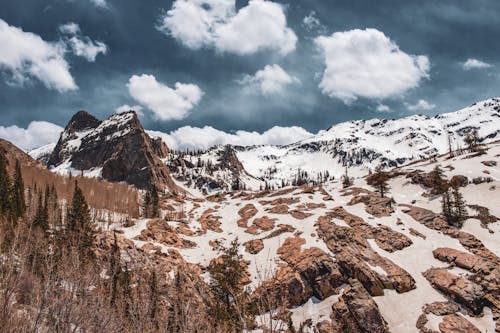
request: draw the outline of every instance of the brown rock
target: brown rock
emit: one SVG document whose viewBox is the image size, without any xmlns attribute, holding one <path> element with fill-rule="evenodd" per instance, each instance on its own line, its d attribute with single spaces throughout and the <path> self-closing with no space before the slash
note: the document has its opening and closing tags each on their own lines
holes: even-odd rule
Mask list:
<svg viewBox="0 0 500 333">
<path fill-rule="evenodd" d="M 431 313 L 437 316 L 442 316 L 452 314 L 460 311 L 460 308 L 456 305 L 450 302 L 439 302 L 437 301 L 432 303 L 428 304 L 424 307 L 424 313 L 429 314 L 427 313 Z"/>
<path fill-rule="evenodd" d="M 213 214 L 216 211 L 212 209 L 206 209 L 202 214 L 199 219 L 199 221 L 204 231 L 205 230 L 211 230 L 218 233 L 222 233 L 223 231 L 220 227 L 221 223 L 220 221 L 221 217 Z"/>
<path fill-rule="evenodd" d="M 354 205 L 360 203 L 364 203 L 366 212 L 376 217 L 390 216 L 394 211 L 392 204 L 392 198 L 382 197 L 378 194 L 374 192 L 368 191 L 364 189 L 352 188 L 345 192 L 345 195 L 353 195 L 352 199 L 349 201 L 348 205 Z"/>
<path fill-rule="evenodd" d="M 482 164 L 486 166 L 491 167 L 497 166 L 497 162 L 495 161 L 490 160 L 488 161 L 481 161 Z"/>
<path fill-rule="evenodd" d="M 251 254 L 256 254 L 260 252 L 264 247 L 263 241 L 260 239 L 254 239 L 256 240 L 251 240 L 244 243 L 242 244 L 244 245 L 247 252 Z"/>
<path fill-rule="evenodd" d="M 147 227 L 143 230 L 142 230 L 140 235 L 135 238 L 142 241 L 154 241 L 165 245 L 170 246 L 181 248 L 191 248 L 196 247 L 196 243 L 182 238 L 178 235 L 177 231 L 169 225 L 166 221 L 159 219 L 154 219 L 147 222 Z"/>
<path fill-rule="evenodd" d="M 266 216 L 262 216 L 264 217 L 254 219 L 253 224 L 255 226 L 264 231 L 268 231 L 273 229 L 275 224 L 276 219 L 274 218 L 270 218 Z"/>
<path fill-rule="evenodd" d="M 403 212 L 411 216 L 412 218 L 428 227 L 428 228 L 436 230 L 448 229 L 449 227 L 448 223 L 443 219 L 441 215 L 435 213 L 430 210 L 418 207 L 405 204 L 399 204 L 403 207 L 407 207 L 407 209 L 403 209 Z"/>
<path fill-rule="evenodd" d="M 480 330 L 478 329 L 471 323 L 462 316 L 454 314 L 450 314 L 443 317 L 443 321 L 439 324 L 439 328 L 442 333 L 480 333 Z"/>
<path fill-rule="evenodd" d="M 469 183 L 469 181 L 467 177 L 462 175 L 454 175 L 450 180 L 450 184 L 454 185 L 452 186 L 462 187 L 466 187 Z"/>
<path fill-rule="evenodd" d="M 269 212 L 269 213 L 278 214 L 288 214 L 288 209 L 289 209 L 287 205 L 283 204 L 284 205 L 278 205 L 268 209 L 265 210 Z"/>
<path fill-rule="evenodd" d="M 426 239 L 426 236 L 415 229 L 410 227 L 409 230 L 410 234 L 421 238 L 424 239 Z"/>
<path fill-rule="evenodd" d="M 433 251 L 433 254 L 436 259 L 446 262 L 455 264 L 459 267 L 476 272 L 480 271 L 482 269 L 487 269 L 486 266 L 488 263 L 486 260 L 478 256 L 449 248 L 438 248 Z"/>
<path fill-rule="evenodd" d="M 290 214 L 296 219 L 298 219 L 302 220 L 307 218 L 313 215 L 314 214 L 308 213 L 306 213 L 299 210 L 292 210 L 294 211 L 290 211 Z"/>
<path fill-rule="evenodd" d="M 463 305 L 476 315 L 481 313 L 484 305 L 483 299 L 484 293 L 480 286 L 464 277 L 460 277 L 450 273 L 447 269 L 439 268 L 431 268 L 423 273 L 427 280 L 436 288 L 453 299 L 455 301 Z"/>
<path fill-rule="evenodd" d="M 398 250 L 401 250 L 413 244 L 410 238 L 401 233 L 397 232 L 386 226 L 379 226 L 377 230 L 376 235 L 375 241 L 379 247 L 389 252 L 394 252 Z"/>
<path fill-rule="evenodd" d="M 242 208 L 238 211 L 238 215 L 241 217 L 237 222 L 238 226 L 243 228 L 247 228 L 248 220 L 254 216 L 259 212 L 253 204 L 247 204 Z"/>
<path fill-rule="evenodd" d="M 350 285 L 345 288 L 337 303 L 333 304 L 331 317 L 335 332 L 370 333 L 382 333 L 389 332 L 387 324 L 381 314 L 377 305 L 360 283 L 354 280 L 350 280 Z"/>
</svg>

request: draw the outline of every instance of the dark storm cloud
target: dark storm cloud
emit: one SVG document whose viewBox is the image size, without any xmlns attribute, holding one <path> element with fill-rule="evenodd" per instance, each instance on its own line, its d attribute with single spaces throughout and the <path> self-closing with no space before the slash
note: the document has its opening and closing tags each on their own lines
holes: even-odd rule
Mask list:
<svg viewBox="0 0 500 333">
<path fill-rule="evenodd" d="M 107 44 L 108 54 L 98 54 L 94 63 L 70 54 L 65 55 L 72 75 L 79 89 L 62 93 L 47 87 L 35 80 L 18 87 L 7 84 L 9 73 L 3 70 L 0 82 L 0 124 L 4 126 L 13 125 L 24 127 L 32 120 L 45 120 L 63 126 L 76 110 L 85 109 L 101 117 L 106 117 L 123 104 L 134 105 L 139 104 L 128 94 L 127 83 L 132 75 L 153 74 L 158 81 L 171 87 L 177 82 L 197 85 L 205 94 L 186 119 L 160 122 L 154 119 L 149 111 L 144 114 L 143 121 L 146 128 L 168 131 L 187 125 L 201 127 L 207 125 L 226 131 L 241 129 L 263 131 L 275 125 L 286 126 L 298 125 L 313 133 L 343 120 L 376 117 L 399 117 L 410 113 L 407 107 L 423 99 L 436 108 L 421 111 L 429 114 L 451 111 L 475 101 L 499 95 L 499 65 L 500 3 L 496 0 L 441 0 L 400 1 L 396 0 L 362 1 L 278 1 L 285 5 L 288 24 L 299 38 L 295 50 L 284 56 L 270 49 L 245 56 L 218 52 L 209 46 L 193 51 L 157 29 L 161 16 L 172 7 L 172 1 L 148 0 L 108 0 L 106 8 L 97 7 L 89 0 L 70 1 L 64 0 L 24 0 L 22 6 L 16 1 L 0 0 L 0 18 L 12 26 L 37 34 L 47 41 L 60 40 L 58 26 L 70 22 L 78 23 L 84 35 Z M 340 99 L 325 96 L 318 87 L 325 64 L 314 42 L 317 33 L 306 28 L 301 21 L 313 11 L 328 34 L 355 29 L 373 28 L 382 32 L 408 54 L 428 56 L 430 61 L 429 78 L 421 80 L 419 86 L 399 95 L 380 100 L 361 97 L 347 105 Z M 300 84 L 287 86 L 281 94 L 269 96 L 244 93 L 240 82 L 245 75 L 252 75 L 266 66 L 276 64 L 300 80 Z M 494 66 L 487 69 L 465 71 L 461 64 L 470 58 L 478 59 Z M 375 110 L 381 104 L 388 106 L 393 112 L 381 114 Z M 237 1 L 238 8 L 246 6 L 247 1 Z"/>
</svg>

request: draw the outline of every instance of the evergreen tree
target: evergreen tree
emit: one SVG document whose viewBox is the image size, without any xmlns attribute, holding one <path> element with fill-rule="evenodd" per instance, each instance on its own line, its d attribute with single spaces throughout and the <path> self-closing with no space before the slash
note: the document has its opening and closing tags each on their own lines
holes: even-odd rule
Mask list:
<svg viewBox="0 0 500 333">
<path fill-rule="evenodd" d="M 159 197 L 157 188 L 153 185 L 151 189 L 151 203 L 152 205 L 151 210 L 151 214 L 153 218 L 159 217 Z"/>
<path fill-rule="evenodd" d="M 156 272 L 154 269 L 151 274 L 149 284 L 150 294 L 149 315 L 153 323 L 157 330 L 159 328 L 159 324 L 157 320 L 158 305 L 158 303 L 157 277 Z"/>
<path fill-rule="evenodd" d="M 111 275 L 111 291 L 110 300 L 111 306 L 115 304 L 117 296 L 117 289 L 119 280 L 120 270 L 120 253 L 119 248 L 117 244 L 117 240 L 116 233 L 114 233 L 114 239 L 113 244 L 111 248 L 110 259 L 110 266 L 109 271 Z"/>
<path fill-rule="evenodd" d="M 475 129 L 467 132 L 465 137 L 464 140 L 465 142 L 468 146 L 469 151 L 472 152 L 476 151 L 478 145 L 479 139 L 479 135 L 477 130 Z"/>
<path fill-rule="evenodd" d="M 436 166 L 432 172 L 431 176 L 432 178 L 432 184 L 433 192 L 436 194 L 442 194 L 447 190 L 448 186 L 448 185 L 445 179 L 443 170 L 441 169 L 439 165 L 436 165 Z"/>
<path fill-rule="evenodd" d="M 4 154 L 0 151 L 0 216 L 5 217 L 10 210 L 11 202 L 11 184 L 10 177 L 7 170 L 7 161 Z"/>
<path fill-rule="evenodd" d="M 151 203 L 151 194 L 149 190 L 147 190 L 144 195 L 142 202 L 143 215 L 146 217 L 149 217 L 150 215 Z"/>
<path fill-rule="evenodd" d="M 353 183 L 351 178 L 350 178 L 348 174 L 348 170 L 346 166 L 345 171 L 345 173 L 342 178 L 342 182 L 343 188 L 347 188 L 351 186 L 352 186 Z"/>
<path fill-rule="evenodd" d="M 221 255 L 210 263 L 208 270 L 212 278 L 210 286 L 216 300 L 216 305 L 213 309 L 215 318 L 224 325 L 231 327 L 237 331 L 241 330 L 244 320 L 244 306 L 246 293 L 243 287 L 243 281 L 245 273 L 242 255 L 239 252 L 240 245 L 237 238 L 231 242 L 229 247 L 220 246 L 219 251 Z"/>
<path fill-rule="evenodd" d="M 24 194 L 24 183 L 22 178 L 22 174 L 20 164 L 18 160 L 16 160 L 15 168 L 14 177 L 12 188 L 12 206 L 14 218 L 16 220 L 24 214 L 26 210 L 26 206 Z"/>
<path fill-rule="evenodd" d="M 387 192 L 388 192 L 390 188 L 388 184 L 389 177 L 388 173 L 383 171 L 381 166 L 378 166 L 376 169 L 374 174 L 370 176 L 370 181 L 373 185 L 378 193 L 380 193 L 381 197 L 384 197 Z"/>
<path fill-rule="evenodd" d="M 72 241 L 73 241 L 73 245 L 77 245 L 83 260 L 88 259 L 88 256 L 93 256 L 92 248 L 94 242 L 95 232 L 93 224 L 91 220 L 90 210 L 82 191 L 78 185 L 78 184 L 75 180 L 75 187 L 71 206 L 68 213 L 67 230 Z"/>
<path fill-rule="evenodd" d="M 453 187 L 453 194 L 454 214 L 453 219 L 457 227 L 462 227 L 463 223 L 467 218 L 467 212 L 465 202 L 461 193 L 460 192 L 458 187 Z"/>
<path fill-rule="evenodd" d="M 37 207 L 34 219 L 32 225 L 34 229 L 38 229 L 43 231 L 47 231 L 49 227 L 48 215 L 47 198 L 46 196 L 45 200 L 45 204 L 43 198 L 41 190 L 38 194 L 38 200 Z"/>
<path fill-rule="evenodd" d="M 453 204 L 449 187 L 442 193 L 442 208 L 443 214 L 446 220 L 450 225 L 453 224 L 453 215 L 452 206 Z"/>
</svg>

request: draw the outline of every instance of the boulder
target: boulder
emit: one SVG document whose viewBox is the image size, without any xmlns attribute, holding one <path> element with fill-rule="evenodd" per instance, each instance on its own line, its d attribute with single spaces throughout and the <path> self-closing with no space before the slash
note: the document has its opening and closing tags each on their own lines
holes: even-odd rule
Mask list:
<svg viewBox="0 0 500 333">
<path fill-rule="evenodd" d="M 360 283 L 354 280 L 349 280 L 350 285 L 345 288 L 338 301 L 332 307 L 331 319 L 333 324 L 334 332 L 369 333 L 382 333 L 389 332 L 388 326 L 381 314 L 376 303 Z"/>
<path fill-rule="evenodd" d="M 455 275 L 451 273 L 446 269 L 440 268 L 431 268 L 424 272 L 423 274 L 426 278 L 433 286 L 458 303 L 461 304 L 471 311 L 473 314 L 477 315 L 481 313 L 484 306 L 484 300 L 483 302 L 484 293 L 481 286 L 478 285 L 465 277 Z"/>
<path fill-rule="evenodd" d="M 462 316 L 454 314 L 450 314 L 443 317 L 443 321 L 439 324 L 439 328 L 442 333 L 480 333 L 480 330 L 478 329 L 471 323 Z"/>
</svg>

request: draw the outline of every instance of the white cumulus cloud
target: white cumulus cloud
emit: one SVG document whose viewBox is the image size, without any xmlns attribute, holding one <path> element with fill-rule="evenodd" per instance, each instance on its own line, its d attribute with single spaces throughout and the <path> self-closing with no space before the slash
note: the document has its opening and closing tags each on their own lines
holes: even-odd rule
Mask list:
<svg viewBox="0 0 500 333">
<path fill-rule="evenodd" d="M 409 111 L 415 112 L 422 111 L 428 111 L 433 109 L 437 106 L 434 104 L 432 104 L 425 100 L 421 99 L 419 101 L 414 104 L 411 104 L 405 103 L 405 105 Z"/>
<path fill-rule="evenodd" d="M 390 107 L 386 105 L 382 104 L 379 104 L 376 109 L 377 112 L 383 113 L 387 113 L 392 111 Z"/>
<path fill-rule="evenodd" d="M 77 23 L 70 22 L 59 26 L 59 30 L 63 37 L 64 42 L 73 53 L 77 56 L 83 57 L 90 62 L 94 62 L 99 53 L 106 54 L 108 51 L 107 45 L 100 41 L 94 41 L 87 36 L 82 35 L 81 29 Z"/>
<path fill-rule="evenodd" d="M 131 110 L 135 111 L 139 114 L 142 114 L 143 107 L 139 105 L 135 105 L 131 106 L 127 104 L 123 104 L 125 105 L 120 106 L 115 109 L 115 113 L 119 113 L 126 112 Z"/>
<path fill-rule="evenodd" d="M 287 73 L 283 68 L 276 64 L 264 66 L 264 68 L 258 71 L 253 75 L 247 75 L 239 82 L 252 90 L 256 90 L 264 95 L 271 95 L 283 92 L 284 88 L 289 85 L 300 83 L 299 79 Z"/>
<path fill-rule="evenodd" d="M 57 142 L 59 136 L 63 129 L 63 128 L 50 122 L 40 121 L 32 121 L 27 128 L 21 128 L 17 126 L 7 126 L 9 127 L 0 126 L 0 137 L 6 139 L 22 149 L 27 150 L 33 149 L 47 144 Z"/>
<path fill-rule="evenodd" d="M 286 127 L 275 126 L 262 133 L 239 130 L 234 133 L 228 133 L 214 128 L 210 126 L 206 126 L 202 128 L 197 127 L 185 126 L 169 133 L 170 134 L 154 131 L 148 131 L 148 134 L 153 137 L 161 137 L 169 148 L 177 150 L 186 150 L 207 149 L 215 145 L 221 145 L 228 144 L 245 146 L 270 144 L 273 145 L 279 145 L 288 144 L 310 138 L 313 134 L 298 126 Z"/>
<path fill-rule="evenodd" d="M 412 88 L 417 87 L 422 79 L 428 77 L 430 65 L 428 57 L 408 54 L 399 49 L 398 45 L 387 37 L 383 32 L 375 29 L 368 29 L 362 30 L 356 29 L 348 31 L 334 33 L 330 36 L 320 36 L 315 39 L 316 44 L 322 52 L 326 66 L 319 86 L 324 94 L 341 99 L 346 103 L 352 102 L 359 97 L 374 98 L 385 98 L 400 94 Z"/>
<path fill-rule="evenodd" d="M 311 32 L 316 32 L 322 34 L 327 32 L 327 27 L 323 25 L 317 16 L 315 11 L 311 11 L 308 15 L 303 18 L 302 24 L 306 29 L 307 30 Z"/>
<path fill-rule="evenodd" d="M 162 120 L 177 120 L 185 118 L 189 113 L 189 111 L 199 103 L 203 95 L 203 91 L 196 85 L 192 84 L 185 84 L 177 82 L 173 88 L 157 81 L 153 75 L 148 75 L 144 74 L 140 76 L 135 75 L 130 78 L 127 85 L 130 95 L 138 102 L 145 106 L 152 111 L 157 119 Z"/>
<path fill-rule="evenodd" d="M 214 47 L 217 51 L 245 55 L 252 54 L 262 50 L 274 50 L 286 55 L 295 49 L 297 38 L 293 30 L 287 26 L 287 21 L 283 6 L 272 1 L 256 0 L 250 0 L 247 5 L 236 11 L 236 0 L 176 0 L 169 11 L 163 16 L 159 26 L 159 30 L 173 37 L 191 49 L 199 49 L 203 47 Z"/>
<path fill-rule="evenodd" d="M 465 70 L 480 69 L 488 68 L 492 67 L 492 65 L 488 63 L 481 61 L 480 60 L 471 58 L 472 59 L 469 59 L 462 64 L 462 66 Z"/>
<path fill-rule="evenodd" d="M 74 90 L 78 88 L 69 70 L 69 65 L 64 57 L 65 53 L 65 47 L 59 43 L 53 43 L 45 41 L 39 36 L 33 33 L 23 31 L 21 28 L 15 27 L 0 19 L 0 70 L 6 70 L 12 77 L 9 83 L 18 84 L 22 84 L 33 79 L 41 81 L 47 88 L 62 91 Z"/>
</svg>

